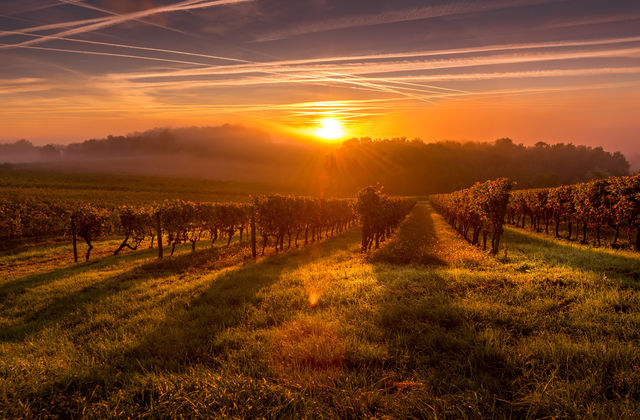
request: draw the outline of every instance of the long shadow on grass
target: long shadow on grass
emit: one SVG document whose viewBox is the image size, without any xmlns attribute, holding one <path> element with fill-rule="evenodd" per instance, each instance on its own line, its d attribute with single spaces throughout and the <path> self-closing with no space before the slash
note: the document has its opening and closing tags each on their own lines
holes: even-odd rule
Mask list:
<svg viewBox="0 0 640 420">
<path fill-rule="evenodd" d="M 117 256 L 109 256 L 105 258 L 92 260 L 68 266 L 50 271 L 32 274 L 4 283 L 0 285 L 0 304 L 10 295 L 17 293 L 23 293 L 26 289 L 39 286 L 43 284 L 65 278 L 79 275 L 83 273 L 99 270 L 122 264 L 124 262 L 130 262 L 153 257 L 158 251 L 150 248 L 149 250 L 140 251 Z"/>
<path fill-rule="evenodd" d="M 78 275 L 86 272 L 90 272 L 119 265 L 125 263 L 156 257 L 157 253 L 157 248 L 147 248 L 132 252 L 126 252 L 119 255 L 109 255 L 101 257 L 95 257 L 90 261 L 73 264 L 49 271 L 42 272 L 31 274 L 0 284 L 0 305 L 10 294 L 19 293 L 23 293 L 25 289 L 39 286 L 43 284 L 61 279 Z M 218 249 L 226 249 L 227 248 L 222 241 L 210 247 L 202 243 L 195 254 L 204 255 L 208 258 L 210 255 L 205 253 L 213 248 Z M 248 247 L 248 241 L 239 241 L 236 237 L 231 243 L 231 248 Z M 184 245 L 179 245 L 176 249 L 178 256 L 174 257 L 169 257 L 163 261 L 166 261 L 177 258 L 182 250 L 190 249 L 190 246 Z M 83 253 L 79 252 L 82 258 Z M 204 250 L 205 254 L 201 254 Z M 192 256 L 186 258 L 192 258 Z"/>
<path fill-rule="evenodd" d="M 593 248 L 586 246 L 577 247 L 569 243 L 563 243 L 551 238 L 545 238 L 511 229 L 505 229 L 504 242 L 510 251 L 520 251 L 528 256 L 541 259 L 546 263 L 552 266 L 563 266 L 600 273 L 606 273 L 608 277 L 630 282 L 629 286 L 637 283 L 640 275 L 640 252 L 636 258 L 618 254 L 613 251 Z"/>
<path fill-rule="evenodd" d="M 240 342 L 223 342 L 217 339 L 218 334 L 230 328 L 252 319 L 252 314 L 260 302 L 259 291 L 276 283 L 283 272 L 291 271 L 320 257 L 327 257 L 342 249 L 354 240 L 355 232 L 348 232 L 307 247 L 292 250 L 283 254 L 269 256 L 254 264 L 249 264 L 222 274 L 214 279 L 208 288 L 185 307 L 176 308 L 156 330 L 145 337 L 141 344 L 128 352 L 123 359 L 124 363 L 123 370 L 144 368 L 150 370 L 158 369 L 176 371 L 182 371 L 195 363 L 215 366 L 219 361 L 219 356 L 228 349 L 247 344 Z M 282 302 L 293 310 L 309 307 L 306 296 L 300 296 L 300 301 Z M 283 322 L 275 313 L 271 318 L 268 313 L 266 318 L 259 321 L 266 324 Z"/>
<path fill-rule="evenodd" d="M 384 244 L 382 248 L 373 253 L 369 259 L 372 262 L 383 262 L 400 265 L 411 264 L 434 265 L 444 265 L 447 263 L 434 254 L 434 248 L 437 244 L 438 240 L 433 221 L 428 205 L 424 203 L 418 203 L 402 223 L 388 244 Z"/>
<path fill-rule="evenodd" d="M 507 418 L 512 407 L 506 402 L 513 400 L 512 385 L 518 376 L 519 367 L 512 364 L 488 334 L 476 329 L 473 323 L 468 320 L 463 308 L 455 304 L 447 289 L 446 276 L 439 270 L 420 270 L 418 275 L 398 276 L 397 270 L 387 265 L 374 265 L 374 272 L 378 281 L 387 291 L 378 304 L 377 323 L 383 334 L 390 358 L 398 389 L 402 390 L 405 381 L 419 383 L 416 393 L 425 392 L 405 414 L 409 417 L 432 417 L 435 410 L 438 416 L 473 418 L 485 413 L 501 413 Z"/>
<path fill-rule="evenodd" d="M 208 288 L 186 306 L 175 307 L 161 324 L 142 339 L 139 345 L 123 353 L 118 351 L 106 359 L 106 363 L 70 375 L 40 388 L 31 394 L 23 395 L 22 401 L 26 401 L 30 410 L 40 415 L 59 417 L 77 417 L 85 414 L 84 410 L 111 398 L 123 388 L 129 393 L 121 403 L 123 411 L 134 409 L 146 414 L 154 408 L 151 402 L 154 398 L 151 391 L 130 382 L 130 375 L 136 375 L 139 371 L 150 372 L 164 371 L 183 372 L 195 364 L 207 364 L 214 367 L 218 363 L 215 358 L 231 346 L 245 346 L 243 342 L 219 344 L 215 338 L 223 331 L 246 321 L 250 316 L 249 310 L 259 303 L 259 291 L 277 282 L 282 273 L 338 251 L 354 241 L 356 233 L 352 231 L 329 239 L 320 243 L 283 254 L 268 256 L 257 262 L 238 266 L 213 278 Z M 156 275 L 175 274 L 180 270 L 199 271 L 220 269 L 225 260 L 211 261 L 212 251 L 202 251 L 185 257 L 165 260 L 147 265 L 143 271 L 131 275 L 130 281 L 140 282 L 133 278 L 139 274 L 148 278 Z M 180 408 L 193 416 L 187 404 Z M 247 251 L 247 261 L 252 259 Z M 24 414 L 19 409 L 17 414 Z M 305 298 L 303 304 L 308 305 Z"/>
<path fill-rule="evenodd" d="M 88 285 L 80 290 L 60 297 L 41 309 L 28 314 L 23 320 L 11 326 L 0 329 L 0 341 L 20 341 L 29 335 L 64 320 L 61 328 L 81 323 L 85 317 L 82 310 L 83 306 L 116 294 L 150 280 L 158 281 L 188 271 L 217 269 L 230 264 L 236 264 L 249 258 L 247 246 L 233 246 L 228 248 L 212 248 L 196 252 L 150 262 L 136 267 L 130 270 Z M 12 283 L 13 289 L 9 288 L 5 293 L 16 292 L 43 282 L 105 267 L 118 263 L 115 257 L 110 257 L 93 264 L 89 263 L 31 277 Z M 149 257 L 149 251 L 120 257 L 134 259 Z"/>
<path fill-rule="evenodd" d="M 391 389 L 401 389 L 408 383 L 429 390 L 425 396 L 417 398 L 404 414 L 408 417 L 432 417 L 435 413 L 456 417 L 476 417 L 481 413 L 487 413 L 502 409 L 500 400 L 512 400 L 511 385 L 517 374 L 518 368 L 510 364 L 505 355 L 496 347 L 489 337 L 468 321 L 463 308 L 453 302 L 453 297 L 447 289 L 446 273 L 441 266 L 445 263 L 432 253 L 440 238 L 436 230 L 428 207 L 417 206 L 400 227 L 396 237 L 382 255 L 387 258 L 371 258 L 375 262 L 410 263 L 423 265 L 416 270 L 383 264 L 374 264 L 373 269 L 378 283 L 383 286 L 386 292 L 378 303 L 377 324 L 381 330 L 391 358 L 391 366 L 394 376 Z M 509 407 L 506 403 L 503 410 L 508 414 Z M 461 245 L 465 245 L 463 239 L 459 238 Z M 402 275 L 397 270 L 407 270 Z"/>
</svg>

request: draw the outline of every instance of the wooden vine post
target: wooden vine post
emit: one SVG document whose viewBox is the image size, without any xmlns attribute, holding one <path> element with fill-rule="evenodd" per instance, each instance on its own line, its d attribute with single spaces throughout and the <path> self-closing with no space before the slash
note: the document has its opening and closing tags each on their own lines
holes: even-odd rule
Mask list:
<svg viewBox="0 0 640 420">
<path fill-rule="evenodd" d="M 163 246 L 162 233 L 161 218 L 160 211 L 157 211 L 155 215 L 156 221 L 156 231 L 158 247 L 158 258 L 161 259 L 163 258 Z"/>
<path fill-rule="evenodd" d="M 256 207 L 256 201 L 254 198 L 253 203 L 251 207 L 251 212 L 250 229 L 251 239 L 252 257 L 255 259 L 257 255 L 256 246 L 256 223 L 255 219 Z"/>
<path fill-rule="evenodd" d="M 78 263 L 77 245 L 76 224 L 75 215 L 71 214 L 71 224 L 72 242 L 73 246 L 74 262 Z"/>
</svg>

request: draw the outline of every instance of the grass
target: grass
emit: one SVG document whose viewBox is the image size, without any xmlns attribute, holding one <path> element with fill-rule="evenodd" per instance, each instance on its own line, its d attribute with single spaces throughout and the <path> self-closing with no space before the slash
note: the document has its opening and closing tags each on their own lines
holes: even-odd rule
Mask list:
<svg viewBox="0 0 640 420">
<path fill-rule="evenodd" d="M 0 255 L 0 417 L 140 417 L 305 417 L 448 418 L 635 417 L 640 407 L 640 306 L 637 277 L 640 255 L 632 252 L 589 248 L 510 229 L 504 234 L 506 247 L 496 260 L 464 242 L 427 204 L 419 204 L 385 247 L 367 258 L 360 254 L 358 229 L 314 245 L 252 261 L 246 248 L 238 244 L 189 253 L 185 246 L 173 257 L 158 262 L 148 249 L 115 257 L 106 255 L 115 242 L 99 243 L 93 261 L 75 265 L 69 262 L 68 244 L 51 244 Z"/>
<path fill-rule="evenodd" d="M 283 186 L 260 183 L 251 183 L 241 182 L 131 175 L 76 173 L 42 169 L 25 169 L 16 164 L 16 168 L 0 168 L 0 196 L 10 199 L 36 198 L 53 201 L 85 201 L 108 206 L 114 205 L 147 203 L 179 198 L 194 201 L 225 201 L 244 202 L 249 201 L 249 195 L 266 194 L 287 191 Z"/>
</svg>

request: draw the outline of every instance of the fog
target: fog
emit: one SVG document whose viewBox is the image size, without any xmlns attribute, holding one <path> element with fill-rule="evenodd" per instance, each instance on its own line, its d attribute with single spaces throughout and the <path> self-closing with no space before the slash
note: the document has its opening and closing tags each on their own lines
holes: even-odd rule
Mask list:
<svg viewBox="0 0 640 420">
<path fill-rule="evenodd" d="M 545 187 L 584 181 L 598 177 L 628 174 L 640 165 L 640 156 L 634 156 L 632 167 L 620 152 L 612 153 L 603 149 L 562 143 L 552 145 L 540 142 L 533 146 L 525 146 L 505 137 L 492 143 L 458 142 L 425 143 L 418 139 L 409 141 L 403 138 L 375 140 L 368 138 L 352 139 L 337 145 L 307 144 L 292 142 L 276 142 L 265 131 L 234 125 L 225 125 L 217 127 L 158 129 L 121 136 L 113 136 L 65 145 L 36 146 L 25 140 L 0 145 L 0 161 L 23 167 L 65 171 L 128 174 L 195 178 L 277 184 L 316 194 L 329 193 L 349 195 L 366 185 L 382 182 L 392 194 L 425 194 L 450 191 L 475 182 L 505 176 L 514 179 L 520 188 Z"/>
</svg>

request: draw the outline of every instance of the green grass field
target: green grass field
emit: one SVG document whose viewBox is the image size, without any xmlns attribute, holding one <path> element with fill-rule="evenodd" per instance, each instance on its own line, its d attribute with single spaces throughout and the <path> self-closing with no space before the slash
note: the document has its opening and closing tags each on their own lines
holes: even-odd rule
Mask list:
<svg viewBox="0 0 640 420">
<path fill-rule="evenodd" d="M 194 254 L 182 246 L 174 257 L 156 261 L 154 249 L 109 256 L 118 241 L 98 242 L 92 261 L 73 265 L 70 244 L 60 243 L 24 248 L 0 256 L 0 417 L 105 417 L 109 416 L 317 418 L 349 417 L 402 418 L 453 418 L 636 417 L 640 409 L 640 305 L 639 290 L 640 254 L 631 252 L 589 248 L 518 230 L 507 230 L 500 255 L 494 259 L 463 241 L 427 203 L 420 203 L 385 247 L 368 257 L 359 254 L 359 229 L 310 246 L 252 260 L 247 246 L 237 243 L 228 248 L 203 246 Z"/>
</svg>

